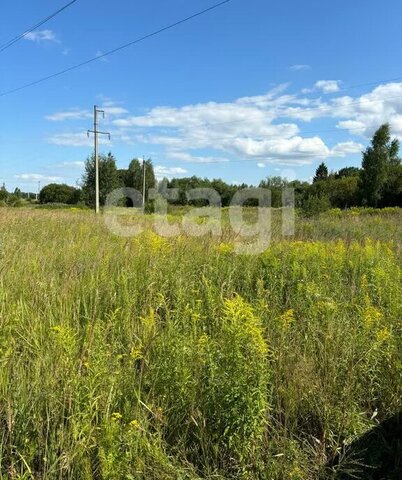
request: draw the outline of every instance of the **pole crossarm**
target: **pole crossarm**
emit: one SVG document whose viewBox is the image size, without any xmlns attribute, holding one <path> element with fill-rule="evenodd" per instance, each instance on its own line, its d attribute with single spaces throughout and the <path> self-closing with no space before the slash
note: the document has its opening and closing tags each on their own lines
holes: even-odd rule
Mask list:
<svg viewBox="0 0 402 480">
<path fill-rule="evenodd" d="M 111 139 L 111 134 L 108 132 L 96 131 L 96 132 L 93 130 L 88 130 L 87 133 L 88 137 L 90 132 L 91 133 L 95 134 L 95 133 L 99 135 L 99 134 L 108 136 L 109 140 Z"/>
</svg>

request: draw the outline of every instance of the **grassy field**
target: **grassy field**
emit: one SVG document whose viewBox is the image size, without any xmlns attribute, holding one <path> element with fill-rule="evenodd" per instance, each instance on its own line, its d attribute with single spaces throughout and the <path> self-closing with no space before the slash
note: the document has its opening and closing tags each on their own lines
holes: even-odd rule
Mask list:
<svg viewBox="0 0 402 480">
<path fill-rule="evenodd" d="M 143 234 L 129 239 L 112 235 L 102 221 L 86 210 L 0 209 L 0 282 L 0 479 L 92 480 L 145 479 L 238 479 L 291 480 L 343 478 L 342 473 L 354 473 L 357 478 L 374 478 L 347 447 L 377 424 L 402 411 L 401 268 L 401 211 L 374 213 L 332 211 L 315 219 L 297 219 L 295 235 L 281 239 L 280 212 L 274 212 L 272 246 L 256 257 L 233 254 L 234 237 L 226 225 L 222 238 L 158 237 L 150 227 L 152 216 L 138 220 L 145 226 Z M 182 211 L 171 211 L 170 220 L 179 221 Z M 390 478 L 400 478 L 396 461 Z"/>
</svg>

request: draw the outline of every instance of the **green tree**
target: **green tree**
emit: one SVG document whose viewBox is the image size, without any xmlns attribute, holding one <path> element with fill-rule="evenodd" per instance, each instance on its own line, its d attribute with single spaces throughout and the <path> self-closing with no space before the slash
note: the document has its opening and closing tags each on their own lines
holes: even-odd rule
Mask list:
<svg viewBox="0 0 402 480">
<path fill-rule="evenodd" d="M 278 208 L 282 206 L 282 197 L 283 191 L 288 185 L 288 181 L 279 176 L 271 176 L 260 182 L 259 187 L 269 189 L 271 192 L 271 206 L 274 208 Z"/>
<path fill-rule="evenodd" d="M 329 201 L 330 206 L 338 208 L 347 208 L 353 206 L 358 205 L 358 186 L 359 176 L 343 176 L 339 178 L 331 175 L 327 180 L 321 180 L 314 183 L 306 190 L 304 200 L 307 200 L 310 196 L 314 199 L 320 199 L 324 197 Z M 310 211 L 313 204 L 319 204 L 323 205 L 322 202 L 315 201 L 310 199 L 308 203 Z"/>
<path fill-rule="evenodd" d="M 335 174 L 335 178 L 340 179 L 338 178 L 351 177 L 358 177 L 360 173 L 360 169 L 357 167 L 345 167 L 341 169 Z"/>
<path fill-rule="evenodd" d="M 309 183 L 305 181 L 295 180 L 293 180 L 288 183 L 288 188 L 294 189 L 294 193 L 295 205 L 297 208 L 301 208 L 304 199 L 310 187 Z"/>
<path fill-rule="evenodd" d="M 389 124 L 384 124 L 375 132 L 370 145 L 363 154 L 362 169 L 360 173 L 359 190 L 363 204 L 368 206 L 377 207 L 380 203 L 383 196 L 385 186 L 392 166 L 396 166 L 400 164 L 400 159 L 398 158 L 399 146 L 398 139 L 391 140 L 390 128 Z"/>
<path fill-rule="evenodd" d="M 153 164 L 151 159 L 149 159 L 144 162 L 137 159 L 133 159 L 130 163 L 127 172 L 125 176 L 125 186 L 128 187 L 133 188 L 142 193 L 143 187 L 144 175 L 144 171 L 143 169 L 145 164 L 145 177 L 146 199 L 148 198 L 148 189 L 156 187 L 156 180 L 154 172 Z"/>
<path fill-rule="evenodd" d="M 9 195 L 7 191 L 4 182 L 0 189 L 0 201 L 4 201 L 3 202 L 7 200 L 8 196 Z"/>
<path fill-rule="evenodd" d="M 128 169 L 119 169 L 117 170 L 117 174 L 119 185 L 120 187 L 124 187 L 126 186 L 128 171 Z"/>
<path fill-rule="evenodd" d="M 358 205 L 358 183 L 359 177 L 351 175 L 352 176 L 343 176 L 339 178 L 329 181 L 329 186 L 328 190 L 327 190 L 332 207 L 341 208 L 347 208 Z"/>
<path fill-rule="evenodd" d="M 143 183 L 142 176 L 143 175 L 142 164 L 138 159 L 133 159 L 130 163 L 127 171 L 125 177 L 125 187 L 133 188 L 141 192 L 142 190 L 142 181 Z"/>
<path fill-rule="evenodd" d="M 328 178 L 328 169 L 325 163 L 321 163 L 316 170 L 315 175 L 313 181 L 313 183 L 324 180 L 327 180 Z"/>
<path fill-rule="evenodd" d="M 115 158 L 110 151 L 107 155 L 99 154 L 99 181 L 100 205 L 104 205 L 106 200 L 107 195 L 115 189 L 119 187 L 119 179 L 117 171 Z M 85 171 L 82 181 L 82 188 L 83 198 L 86 204 L 92 207 L 95 205 L 95 161 L 94 154 L 86 160 Z"/>
<path fill-rule="evenodd" d="M 158 184 L 158 191 L 160 194 L 164 194 L 168 188 L 169 182 L 169 181 L 165 176 Z"/>
<path fill-rule="evenodd" d="M 217 191 L 220 196 L 222 205 L 225 207 L 230 205 L 231 200 L 238 188 L 238 187 L 234 185 L 230 185 L 222 180 L 220 179 L 215 179 L 210 182 L 210 187 Z"/>
<path fill-rule="evenodd" d="M 402 207 L 402 164 L 394 165 L 393 164 L 389 166 L 387 178 L 383 190 L 383 195 L 381 201 L 381 206 L 385 207 L 390 206 L 395 206 Z"/>
<path fill-rule="evenodd" d="M 152 161 L 153 160 L 149 159 L 145 161 L 145 175 L 146 195 L 146 200 L 148 197 L 148 190 L 156 187 L 156 179 L 153 166 Z M 141 190 L 142 192 L 142 188 L 141 186 Z"/>
<path fill-rule="evenodd" d="M 42 188 L 39 194 L 39 199 L 40 203 L 44 204 L 49 203 L 60 203 L 71 204 L 79 202 L 79 195 L 80 191 L 74 187 L 64 184 L 59 184 L 53 183 L 49 184 Z"/>
<path fill-rule="evenodd" d="M 317 215 L 326 211 L 331 208 L 331 204 L 329 199 L 327 195 L 310 195 L 303 201 L 302 208 L 303 214 L 309 217 Z"/>
</svg>

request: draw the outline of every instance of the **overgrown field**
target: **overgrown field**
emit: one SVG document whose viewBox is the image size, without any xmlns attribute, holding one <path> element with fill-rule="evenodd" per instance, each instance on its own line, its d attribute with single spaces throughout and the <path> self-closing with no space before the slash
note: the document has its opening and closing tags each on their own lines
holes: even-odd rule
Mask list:
<svg viewBox="0 0 402 480">
<path fill-rule="evenodd" d="M 333 212 L 319 218 L 297 221 L 295 236 L 281 240 L 278 219 L 274 220 L 274 240 L 270 248 L 256 256 L 235 255 L 229 230 L 221 238 L 159 237 L 148 228 L 136 238 L 114 237 L 92 212 L 13 209 L 0 210 L 1 245 L 0 326 L 0 479 L 118 480 L 123 479 L 240 479 L 292 480 L 341 478 L 340 472 L 354 472 L 358 479 L 372 476 L 348 450 L 348 446 L 367 431 L 402 410 L 401 269 L 401 212 L 368 215 Z M 400 478 L 396 460 L 391 478 Z"/>
</svg>

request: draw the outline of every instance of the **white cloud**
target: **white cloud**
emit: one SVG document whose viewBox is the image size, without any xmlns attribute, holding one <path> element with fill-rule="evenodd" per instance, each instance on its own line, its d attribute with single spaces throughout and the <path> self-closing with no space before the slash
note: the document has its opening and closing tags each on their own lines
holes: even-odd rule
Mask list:
<svg viewBox="0 0 402 480">
<path fill-rule="evenodd" d="M 98 108 L 104 110 L 105 114 L 105 116 L 117 116 L 122 115 L 128 113 L 128 111 L 124 108 L 118 106 L 114 106 L 109 104 L 110 105 L 104 105 Z"/>
<path fill-rule="evenodd" d="M 16 175 L 15 176 L 16 179 L 24 181 L 28 183 L 33 182 L 59 182 L 63 180 L 61 177 L 55 176 L 48 176 L 40 174 L 32 173 L 25 173 Z"/>
<path fill-rule="evenodd" d="M 402 83 L 389 83 L 375 88 L 370 92 L 357 97 L 345 96 L 334 98 L 323 97 L 315 90 L 317 98 L 309 98 L 300 93 L 288 93 L 286 84 L 280 85 L 261 95 L 241 97 L 230 102 L 210 102 L 186 105 L 179 107 L 157 106 L 140 115 L 130 115 L 125 108 L 112 100 L 102 97 L 102 104 L 111 120 L 106 129 L 111 131 L 113 140 L 117 143 L 157 145 L 164 148 L 166 156 L 175 162 L 190 163 L 207 163 L 228 162 L 234 157 L 243 160 L 250 160 L 257 164 L 271 164 L 297 166 L 311 164 L 316 160 L 355 154 L 364 149 L 364 145 L 356 140 L 356 136 L 361 135 L 368 139 L 382 123 L 389 122 L 394 135 L 402 139 Z M 333 129 L 345 134 L 331 149 L 319 135 L 303 135 L 299 124 L 322 118 L 333 120 Z M 58 145 L 92 146 L 92 139 L 87 139 L 83 133 L 62 133 L 52 136 L 49 141 Z M 339 89 L 338 81 L 321 81 L 317 83 L 321 91 L 335 89 L 335 87 L 321 82 L 334 82 Z"/>
<path fill-rule="evenodd" d="M 85 166 L 85 162 L 81 161 L 65 161 L 67 162 L 62 162 L 53 166 L 53 167 L 58 168 L 66 168 L 71 169 L 69 168 L 79 169 L 83 169 Z"/>
<path fill-rule="evenodd" d="M 360 153 L 364 148 L 365 147 L 361 144 L 356 142 L 351 141 L 347 141 L 345 142 L 341 142 L 336 145 L 335 146 L 331 151 L 332 154 L 337 156 L 341 156 L 343 157 L 349 154 Z"/>
<path fill-rule="evenodd" d="M 342 121 L 338 122 L 337 127 L 343 129 L 350 130 L 348 131 L 352 134 L 363 134 L 365 130 L 365 125 L 363 122 L 352 120 L 344 120 L 346 121 Z"/>
<path fill-rule="evenodd" d="M 266 166 L 266 164 L 261 162 L 258 162 L 257 165 L 259 168 L 265 168 Z"/>
<path fill-rule="evenodd" d="M 311 66 L 306 64 L 295 64 L 290 67 L 291 70 L 295 71 L 310 70 L 311 68 Z"/>
<path fill-rule="evenodd" d="M 312 163 L 313 159 L 317 157 L 326 158 L 330 152 L 328 148 L 319 137 L 305 138 L 299 136 L 295 136 L 289 139 L 283 138 L 278 138 L 266 140 L 240 139 L 236 139 L 233 143 L 233 149 L 242 156 L 258 158 L 270 162 L 275 161 L 275 163 L 286 165 L 302 165 Z"/>
<path fill-rule="evenodd" d="M 305 137 L 301 136 L 297 123 L 279 122 L 283 118 L 293 118 L 298 120 L 309 121 L 318 117 L 333 116 L 329 111 L 333 106 L 318 99 L 310 99 L 284 93 L 288 85 L 282 84 L 263 95 L 242 97 L 230 103 L 211 102 L 180 107 L 155 107 L 143 115 L 115 119 L 112 124 L 126 132 L 134 134 L 138 143 L 149 143 L 165 146 L 169 158 L 178 161 L 192 163 L 212 163 L 230 160 L 225 157 L 214 155 L 195 155 L 190 151 L 206 149 L 233 155 L 246 160 L 256 159 L 259 166 L 269 163 L 277 163 L 283 165 L 298 166 L 312 163 L 318 158 L 325 159 L 332 155 L 348 154 L 347 146 L 352 153 L 351 143 L 340 146 L 334 151 L 327 147 L 319 136 Z"/>
<path fill-rule="evenodd" d="M 171 178 L 173 176 L 186 174 L 187 170 L 183 168 L 179 167 L 175 167 L 159 166 L 158 165 L 154 167 L 155 177 L 159 180 L 165 177 L 167 178 Z"/>
<path fill-rule="evenodd" d="M 38 30 L 26 33 L 23 38 L 24 38 L 31 41 L 37 42 L 50 41 L 55 42 L 59 42 L 56 37 L 55 33 L 51 30 L 46 29 L 44 30 Z"/>
<path fill-rule="evenodd" d="M 166 154 L 170 159 L 183 162 L 192 163 L 222 163 L 229 162 L 229 159 L 220 157 L 210 156 L 198 156 L 192 155 L 186 152 L 174 151 L 170 151 Z"/>
<path fill-rule="evenodd" d="M 46 119 L 50 121 L 56 121 L 75 120 L 88 119 L 92 118 L 92 114 L 87 110 L 82 110 L 74 109 L 69 111 L 61 112 L 57 112 L 53 114 L 45 116 Z"/>
<path fill-rule="evenodd" d="M 392 133 L 400 139 L 402 139 L 402 83 L 388 83 L 376 87 L 372 91 L 357 98 L 346 96 L 334 100 L 333 116 L 346 119 L 338 122 L 338 127 L 347 130 L 352 134 L 360 134 L 366 137 L 371 137 L 375 130 L 382 124 L 387 122 L 390 123 Z"/>
<path fill-rule="evenodd" d="M 57 112 L 53 114 L 45 116 L 46 119 L 50 121 L 80 120 L 93 118 L 93 112 L 86 109 L 71 109 L 67 111 Z M 107 121 L 109 117 L 114 117 L 126 114 L 128 112 L 125 108 L 115 105 L 111 102 L 108 102 L 103 105 L 97 108 L 105 112 L 105 120 Z"/>
<path fill-rule="evenodd" d="M 320 80 L 315 83 L 315 88 L 320 90 L 324 93 L 335 93 L 339 91 L 340 90 L 339 81 L 335 80 Z"/>
</svg>

